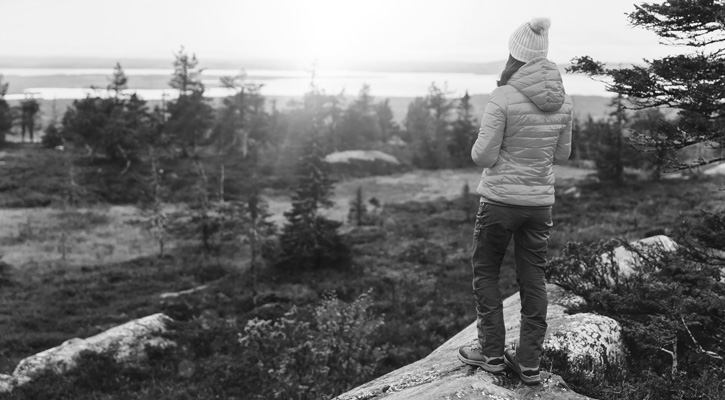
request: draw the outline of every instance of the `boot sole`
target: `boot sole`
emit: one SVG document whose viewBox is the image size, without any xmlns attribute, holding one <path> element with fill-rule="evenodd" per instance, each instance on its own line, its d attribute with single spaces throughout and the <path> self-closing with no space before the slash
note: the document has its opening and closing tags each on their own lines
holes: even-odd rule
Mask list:
<svg viewBox="0 0 725 400">
<path fill-rule="evenodd" d="M 485 371 L 494 374 L 502 374 L 505 370 L 505 366 L 504 364 L 496 366 L 492 366 L 481 361 L 472 360 L 464 358 L 459 352 L 458 354 L 458 359 L 465 364 L 473 366 L 477 366 L 481 368 Z"/>
</svg>

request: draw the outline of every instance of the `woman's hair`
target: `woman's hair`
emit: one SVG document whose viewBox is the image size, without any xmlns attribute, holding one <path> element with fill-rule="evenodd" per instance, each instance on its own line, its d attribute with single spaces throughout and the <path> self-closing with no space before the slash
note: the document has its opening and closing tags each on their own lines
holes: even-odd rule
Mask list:
<svg viewBox="0 0 725 400">
<path fill-rule="evenodd" d="M 517 60 L 513 56 L 509 55 L 509 57 L 501 76 L 500 80 L 497 83 L 498 86 L 506 85 L 511 76 L 522 67 L 527 63 Z"/>
</svg>

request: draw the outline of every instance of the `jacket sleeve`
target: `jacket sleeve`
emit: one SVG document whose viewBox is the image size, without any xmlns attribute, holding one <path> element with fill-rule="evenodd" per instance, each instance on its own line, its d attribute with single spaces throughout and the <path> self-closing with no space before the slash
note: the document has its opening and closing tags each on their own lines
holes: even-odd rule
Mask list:
<svg viewBox="0 0 725 400">
<path fill-rule="evenodd" d="M 572 132 L 573 110 L 571 114 L 569 119 L 563 130 L 560 134 L 558 140 L 554 155 L 554 161 L 557 162 L 567 161 L 571 153 L 572 139 Z"/>
<path fill-rule="evenodd" d="M 505 94 L 499 91 L 494 91 L 491 96 L 485 110 L 477 138 L 472 148 L 471 153 L 472 160 L 479 166 L 486 168 L 490 168 L 494 166 L 498 159 L 506 125 L 506 105 Z"/>
</svg>

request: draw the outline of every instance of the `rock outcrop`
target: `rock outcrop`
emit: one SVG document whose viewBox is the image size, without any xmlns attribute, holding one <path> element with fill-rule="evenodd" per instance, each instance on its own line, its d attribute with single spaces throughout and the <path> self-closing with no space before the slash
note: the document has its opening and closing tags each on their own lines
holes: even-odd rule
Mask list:
<svg viewBox="0 0 725 400">
<path fill-rule="evenodd" d="M 146 356 L 146 348 L 163 348 L 175 346 L 174 342 L 161 336 L 167 329 L 167 324 L 173 320 L 161 312 L 126 323 L 85 339 L 76 338 L 68 340 L 60 345 L 24 359 L 19 363 L 11 376 L 5 375 L 0 375 L 0 393 L 6 393 L 12 391 L 15 387 L 29 383 L 35 378 L 48 371 L 61 374 L 75 367 L 81 353 L 88 352 L 111 355 L 117 361 L 121 363 L 133 363 L 143 360 Z"/>
<path fill-rule="evenodd" d="M 627 277 L 633 273 L 638 264 L 642 262 L 641 258 L 637 253 L 630 250 L 624 246 L 620 246 L 614 249 L 614 258 L 619 266 L 620 274 Z M 630 243 L 630 246 L 643 251 L 653 248 L 659 248 L 663 251 L 668 252 L 676 251 L 678 244 L 672 239 L 665 235 L 657 235 L 638 240 Z M 608 255 L 602 255 L 603 261 L 608 262 Z"/>
<path fill-rule="evenodd" d="M 534 386 L 525 386 L 517 380 L 507 385 L 503 379 L 463 364 L 456 357 L 457 348 L 475 341 L 477 336 L 474 322 L 423 359 L 392 372 L 338 396 L 339 400 L 368 399 L 419 399 L 511 399 L 526 398 L 549 399 L 586 399 L 586 397 L 572 392 L 560 377 L 542 370 L 543 384 Z M 587 372 L 606 362 L 617 363 L 623 361 L 624 351 L 619 325 L 609 318 L 589 313 L 567 314 L 568 309 L 584 301 L 580 297 L 572 295 L 556 285 L 547 285 L 549 300 L 548 320 L 549 327 L 544 345 L 546 349 L 561 350 L 566 353 L 572 366 Z M 518 341 L 520 325 L 520 299 L 518 293 L 504 300 L 504 316 L 507 329 L 507 344 L 511 345 Z"/>
</svg>

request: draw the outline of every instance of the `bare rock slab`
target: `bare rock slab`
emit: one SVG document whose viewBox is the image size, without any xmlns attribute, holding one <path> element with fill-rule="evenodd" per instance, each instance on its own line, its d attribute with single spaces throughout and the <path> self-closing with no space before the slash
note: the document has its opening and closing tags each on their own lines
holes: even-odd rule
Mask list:
<svg viewBox="0 0 725 400">
<path fill-rule="evenodd" d="M 13 390 L 13 389 L 15 385 L 15 381 L 13 377 L 9 375 L 1 374 L 0 375 L 0 393 L 7 393 Z"/>
<path fill-rule="evenodd" d="M 161 336 L 167 329 L 167 324 L 173 320 L 164 314 L 158 313 L 128 322 L 110 329 L 99 334 L 85 339 L 74 338 L 66 341 L 59 346 L 52 348 L 23 359 L 14 370 L 12 376 L 0 375 L 0 393 L 9 392 L 15 387 L 26 384 L 45 372 L 50 371 L 54 373 L 61 374 L 77 366 L 79 356 L 84 352 L 111 355 L 118 363 L 136 363 L 146 358 L 146 351 L 147 347 L 156 348 L 164 348 L 175 346 L 174 342 Z"/>
<path fill-rule="evenodd" d="M 496 376 L 462 364 L 457 358 L 457 348 L 477 340 L 476 324 L 474 322 L 438 348 L 425 358 L 360 386 L 336 398 L 340 400 L 367 399 L 417 399 L 421 400 L 436 399 L 587 399 L 587 397 L 571 391 L 563 380 L 557 375 L 542 370 L 542 385 L 527 386 L 516 380 L 506 382 L 507 377 Z M 558 286 L 549 284 L 547 288 L 549 301 L 548 318 L 549 327 L 545 341 L 545 348 L 561 350 L 567 354 L 571 362 L 584 370 L 596 368 L 597 362 L 622 362 L 625 351 L 621 339 L 621 330 L 616 322 L 605 317 L 586 313 L 569 315 L 566 310 L 585 301 Z M 507 328 L 507 346 L 518 342 L 520 326 L 520 298 L 518 293 L 504 300 L 504 317 Z"/>
</svg>

